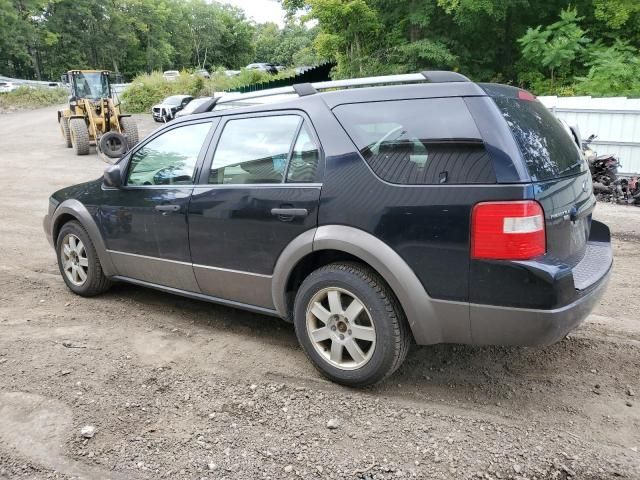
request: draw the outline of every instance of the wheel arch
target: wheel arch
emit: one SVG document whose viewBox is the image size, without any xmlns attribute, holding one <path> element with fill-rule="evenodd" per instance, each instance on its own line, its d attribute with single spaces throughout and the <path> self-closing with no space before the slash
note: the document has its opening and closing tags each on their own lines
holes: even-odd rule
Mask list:
<svg viewBox="0 0 640 480">
<path fill-rule="evenodd" d="M 281 254 L 274 270 L 272 285 L 273 302 L 276 309 L 283 318 L 290 319 L 292 298 L 295 294 L 295 283 L 316 268 L 332 261 L 353 260 L 366 264 L 380 275 L 387 283 L 400 303 L 406 316 L 415 340 L 419 344 L 430 344 L 452 341 L 463 343 L 470 343 L 469 303 L 436 300 L 431 298 L 416 275 L 406 262 L 391 247 L 375 236 L 356 228 L 340 225 L 326 225 L 303 233 L 294 239 Z"/>
<path fill-rule="evenodd" d="M 86 231 L 94 245 L 100 261 L 105 276 L 109 277 L 117 274 L 101 235 L 98 226 L 89 212 L 83 204 L 77 200 L 73 199 L 68 199 L 61 203 L 55 210 L 51 223 L 51 231 L 53 244 L 56 245 L 58 235 L 63 225 L 68 222 L 74 220 L 78 221 Z"/>
</svg>

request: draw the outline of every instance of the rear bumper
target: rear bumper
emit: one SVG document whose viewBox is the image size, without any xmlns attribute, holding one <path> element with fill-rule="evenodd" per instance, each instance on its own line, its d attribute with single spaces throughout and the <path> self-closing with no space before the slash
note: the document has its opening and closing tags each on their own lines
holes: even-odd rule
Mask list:
<svg viewBox="0 0 640 480">
<path fill-rule="evenodd" d="M 565 306 L 553 310 L 523 309 L 518 308 L 471 304 L 470 309 L 471 335 L 473 344 L 486 345 L 507 345 L 540 346 L 549 345 L 560 341 L 570 332 L 580 325 L 596 305 L 606 288 L 610 273 L 610 268 L 588 292 L 584 294 L 577 300 Z"/>
<path fill-rule="evenodd" d="M 562 339 L 582 322 L 597 304 L 607 286 L 613 262 L 613 257 L 609 230 L 604 224 L 594 221 L 592 225 L 591 237 L 582 260 L 564 273 L 555 281 L 550 282 L 550 287 L 559 289 L 557 298 L 566 300 L 559 305 L 550 309 L 522 308 L 514 306 L 499 306 L 470 303 L 470 314 L 471 338 L 473 344 L 513 345 L 531 346 L 552 344 Z M 536 272 L 535 266 L 530 262 L 526 267 Z"/>
</svg>

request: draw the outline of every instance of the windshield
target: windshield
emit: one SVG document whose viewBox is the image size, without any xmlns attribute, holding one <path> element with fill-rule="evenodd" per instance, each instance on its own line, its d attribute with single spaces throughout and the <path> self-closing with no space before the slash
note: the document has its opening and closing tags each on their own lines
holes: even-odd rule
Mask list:
<svg viewBox="0 0 640 480">
<path fill-rule="evenodd" d="M 198 98 L 191 101 L 183 110 L 186 113 L 190 113 L 198 107 L 206 102 L 210 100 L 211 97 L 205 97 L 201 98 Z"/>
<path fill-rule="evenodd" d="M 103 75 L 102 72 L 96 72 L 92 73 L 80 73 L 75 75 L 74 80 L 75 82 L 76 96 L 80 98 L 98 99 L 108 97 L 110 96 L 109 84 L 107 75 Z"/>
<path fill-rule="evenodd" d="M 166 98 L 163 103 L 171 105 L 179 105 L 184 97 L 178 96 L 172 96 Z"/>
</svg>

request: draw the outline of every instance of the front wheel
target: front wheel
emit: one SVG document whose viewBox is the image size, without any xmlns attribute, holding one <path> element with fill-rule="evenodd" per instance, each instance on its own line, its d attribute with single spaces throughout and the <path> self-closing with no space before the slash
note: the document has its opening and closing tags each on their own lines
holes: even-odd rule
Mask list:
<svg viewBox="0 0 640 480">
<path fill-rule="evenodd" d="M 87 125 L 84 120 L 80 118 L 79 119 L 73 118 L 75 119 L 70 119 L 69 124 L 72 145 L 77 155 L 88 155 L 90 151 L 90 137 Z"/>
<path fill-rule="evenodd" d="M 96 251 L 90 237 L 80 223 L 76 221 L 71 221 L 63 225 L 57 237 L 56 246 L 58 265 L 63 279 L 70 290 L 79 295 L 87 297 L 94 296 L 105 291 L 110 287 L 111 283 L 104 274 Z"/>
<path fill-rule="evenodd" d="M 411 336 L 404 314 L 391 290 L 377 273 L 366 266 L 351 262 L 330 264 L 311 273 L 303 282 L 296 296 L 294 311 L 294 321 L 297 337 L 303 349 L 314 365 L 323 375 L 338 383 L 351 386 L 364 386 L 379 382 L 392 374 L 403 363 L 409 348 Z"/>
</svg>

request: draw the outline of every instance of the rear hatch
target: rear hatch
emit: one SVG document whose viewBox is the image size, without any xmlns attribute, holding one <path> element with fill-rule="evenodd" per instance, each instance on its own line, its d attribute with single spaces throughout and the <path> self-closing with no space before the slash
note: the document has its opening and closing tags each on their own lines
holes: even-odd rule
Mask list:
<svg viewBox="0 0 640 480">
<path fill-rule="evenodd" d="M 591 225 L 591 215 L 596 203 L 589 170 L 581 151 L 563 124 L 543 105 L 527 92 L 516 88 L 496 85 L 483 85 L 484 89 L 493 99 L 506 121 L 518 145 L 533 183 L 535 199 L 542 205 L 545 213 L 547 244 L 547 253 L 572 266 L 578 263 L 584 255 Z"/>
</svg>

